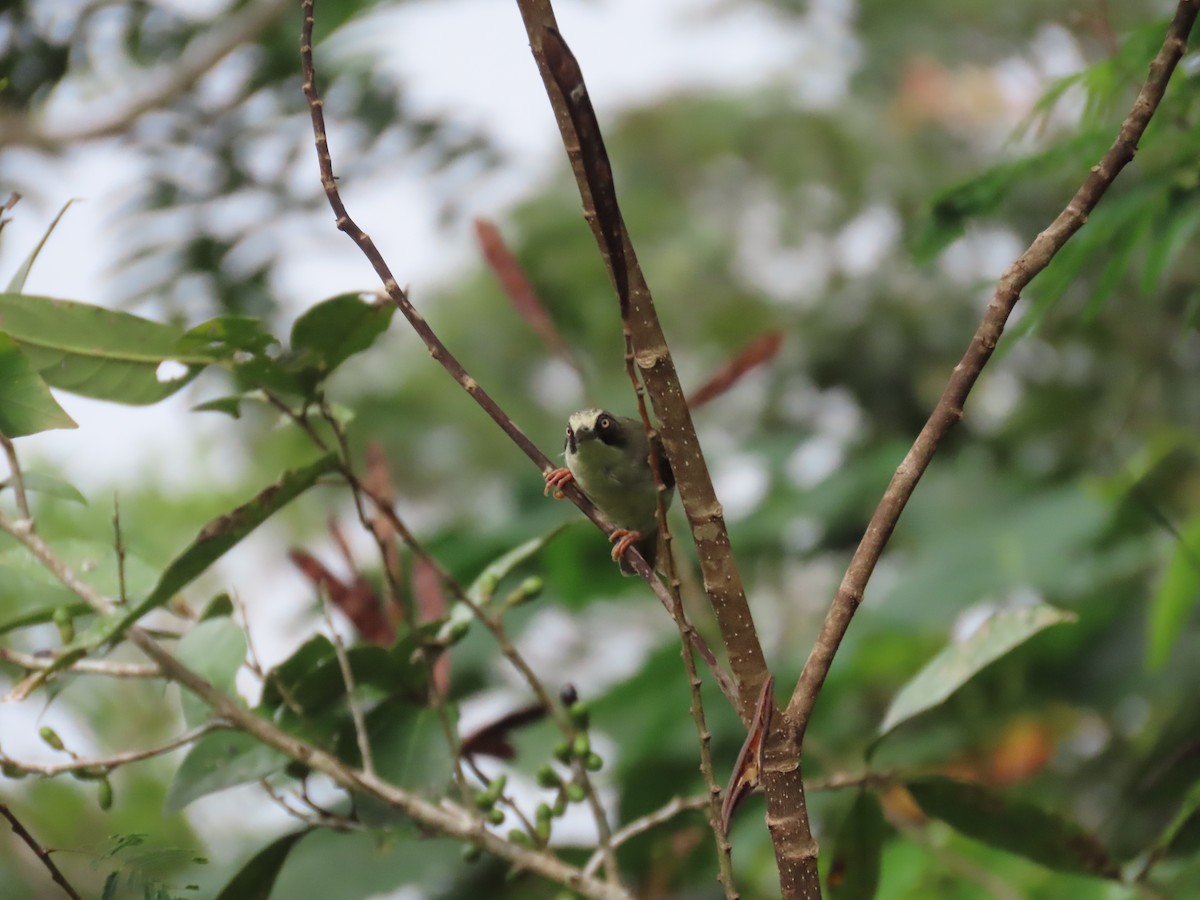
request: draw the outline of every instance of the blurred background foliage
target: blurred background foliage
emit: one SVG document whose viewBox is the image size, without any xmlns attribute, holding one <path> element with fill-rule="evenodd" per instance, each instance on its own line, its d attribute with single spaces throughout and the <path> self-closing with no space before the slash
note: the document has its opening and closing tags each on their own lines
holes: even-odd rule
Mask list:
<svg viewBox="0 0 1200 900">
<path fill-rule="evenodd" d="M 790 73 L 738 92 L 687 92 L 609 115 L 605 130 L 623 209 L 685 385 L 697 386 L 746 343 L 769 329 L 785 336 L 778 357 L 695 414 L 777 684 L 791 685 L 873 506 L 964 349 L 1001 270 L 1059 211 L 1116 132 L 1166 28 L 1162 2 L 763 1 L 782 28 L 806 29 L 821 14 L 849 22 L 849 89 L 829 104 L 804 101 Z M 1200 98 L 1196 55 L 1183 63 L 1137 157 L 1069 248 L 1030 286 L 1004 343 L 905 513 L 833 669 L 806 737 L 807 777 L 874 770 L 973 777 L 1077 820 L 1133 871 L 1200 778 L 1200 444 Z M 223 312 L 258 316 L 279 334 L 291 313 L 277 291 L 297 227 L 337 242 L 328 215 L 297 223 L 294 213 L 323 205 L 299 83 L 294 5 L 258 1 L 200 13 L 158 3 L 10 2 L 0 12 L 0 164 L 14 189 L 47 196 L 54 155 L 108 134 L 40 132 L 39 114 L 181 63 L 243 16 L 258 22 L 221 63 L 232 75 L 181 90 L 167 106 L 134 116 L 115 133 L 145 169 L 144 189 L 112 218 L 127 250 L 112 271 L 127 308 L 191 325 Z M 510 623 L 550 685 L 570 681 L 593 703 L 593 729 L 606 749 L 603 782 L 621 823 L 702 788 L 674 631 L 641 584 L 618 577 L 598 534 L 579 526 L 556 538 L 527 569 L 545 574 L 547 594 Z M 480 263 L 417 303 L 440 336 L 529 435 L 556 453 L 566 413 L 585 404 L 631 411 L 615 303 L 561 158 L 500 227 L 580 363 L 582 375 L 549 354 Z M 335 374 L 327 394 L 352 412 L 351 443 L 383 442 L 399 494 L 399 511 L 463 582 L 503 550 L 575 516 L 543 498 L 541 479 L 398 322 L 376 347 Z M 98 885 L 127 847 L 105 860 L 104 835 L 148 834 L 156 846 L 182 849 L 163 864 L 163 883 L 210 893 L 285 824 L 277 815 L 213 803 L 163 819 L 162 800 L 176 762 L 161 760 L 118 771 L 114 809 L 101 813 L 86 782 L 4 782 L 0 788 L 47 845 L 71 848 L 80 883 Z M 925 818 L 900 788 L 883 788 L 881 898 L 1188 896 L 1200 890 L 1200 816 L 1187 818 L 1141 888 L 1054 872 Z M 469 173 L 443 189 L 448 228 L 472 214 L 470 184 L 507 163 L 485 134 L 453 120 L 411 114 L 402 84 L 379 75 L 375 59 L 342 52 L 320 62 L 342 185 L 402 167 Z M 551 897 L 556 894 L 486 860 L 466 867 L 448 841 L 314 833 L 288 859 L 273 897 Z M 310 453 L 303 437 L 252 407 L 227 431 L 246 461 L 237 483 L 164 488 L 131 478 L 118 484 L 129 547 L 147 565 L 160 566 L 205 522 Z M 1042 602 L 1076 613 L 1078 622 L 1044 632 L 987 668 L 944 703 L 873 744 L 895 689 L 988 612 Z M 147 745 L 177 730 L 172 690 L 64 680 L 51 708 L 101 753 Z M 692 813 L 628 846 L 621 858 L 643 897 L 718 896 L 704 824 Z M 510 708 L 525 699 L 487 641 L 474 633 L 452 654 L 455 697 L 468 712 L 481 695 Z M 757 799 L 735 821 L 733 859 L 746 897 L 770 897 L 778 885 Z M 47 538 L 107 544 L 112 515 L 102 493 L 86 509 L 42 500 L 38 516 Z M 346 501 L 327 493 L 284 514 L 290 543 L 322 548 L 328 510 L 353 525 Z M 7 836 L 0 860 L 0 898 L 49 896 L 45 873 Z M 855 792 L 841 789 L 808 798 L 826 872 Z M 707 692 L 718 770 L 728 772 L 745 732 L 717 693 Z M 373 20 L 385 7 L 322 1 L 318 34 Z M 548 727 L 522 733 L 515 770 L 532 773 L 554 743 Z M 712 644 L 718 639 L 694 577 L 685 581 L 690 615 Z M 188 387 L 197 402 L 231 392 L 217 374 Z M 289 565 L 281 552 L 248 563 L 266 573 Z"/>
</svg>

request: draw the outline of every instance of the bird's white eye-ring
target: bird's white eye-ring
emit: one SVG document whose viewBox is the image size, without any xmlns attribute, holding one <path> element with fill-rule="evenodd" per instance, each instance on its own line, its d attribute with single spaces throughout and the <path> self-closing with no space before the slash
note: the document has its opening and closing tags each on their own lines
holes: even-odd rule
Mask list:
<svg viewBox="0 0 1200 900">
<path fill-rule="evenodd" d="M 597 428 L 601 430 L 606 430 L 610 428 L 612 424 L 611 419 L 607 416 L 601 416 L 597 421 Z"/>
<path fill-rule="evenodd" d="M 566 429 L 566 434 L 567 438 L 569 438 L 573 435 L 573 431 L 571 427 L 568 426 Z"/>
</svg>

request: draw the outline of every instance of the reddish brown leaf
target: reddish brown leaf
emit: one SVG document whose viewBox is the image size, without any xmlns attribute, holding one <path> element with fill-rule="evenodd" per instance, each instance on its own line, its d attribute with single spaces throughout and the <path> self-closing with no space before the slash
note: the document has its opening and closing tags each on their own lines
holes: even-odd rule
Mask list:
<svg viewBox="0 0 1200 900">
<path fill-rule="evenodd" d="M 727 834 L 733 816 L 743 800 L 759 786 L 763 769 L 763 752 L 775 709 L 773 693 L 773 676 L 768 675 L 762 686 L 748 733 L 733 768 L 722 806 L 722 828 Z"/>
<path fill-rule="evenodd" d="M 773 330 L 765 333 L 752 341 L 744 347 L 706 382 L 693 392 L 687 401 L 693 409 L 710 401 L 728 390 L 747 373 L 773 358 L 782 345 L 783 335 L 781 331 Z"/>
<path fill-rule="evenodd" d="M 549 350 L 578 371 L 578 366 L 566 343 L 515 256 L 508 247 L 496 226 L 484 218 L 475 218 L 474 223 L 477 237 L 486 261 L 518 313 L 538 335 Z"/>
<path fill-rule="evenodd" d="M 462 740 L 459 753 L 464 756 L 486 755 L 501 759 L 513 759 L 516 751 L 508 739 L 510 732 L 540 720 L 547 714 L 545 708 L 540 704 L 533 704 L 510 712 L 476 730 Z"/>
</svg>

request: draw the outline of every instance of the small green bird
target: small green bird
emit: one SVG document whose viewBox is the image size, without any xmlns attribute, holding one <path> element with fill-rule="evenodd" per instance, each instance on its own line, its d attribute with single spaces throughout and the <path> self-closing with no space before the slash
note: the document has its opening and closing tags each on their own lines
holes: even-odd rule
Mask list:
<svg viewBox="0 0 1200 900">
<path fill-rule="evenodd" d="M 572 414 L 568 420 L 564 451 L 567 466 L 546 472 L 547 491 L 553 489 L 555 498 L 562 499 L 562 485 L 574 482 L 615 528 L 609 539 L 616 541 L 611 555 L 620 562 L 622 574 L 636 574 L 621 556 L 630 545 L 634 545 L 653 570 L 658 552 L 657 491 L 651 453 L 667 493 L 665 500 L 668 507 L 673 497 L 675 480 L 660 440 L 648 441 L 642 422 L 636 418 L 616 416 L 602 409 L 585 409 Z"/>
</svg>

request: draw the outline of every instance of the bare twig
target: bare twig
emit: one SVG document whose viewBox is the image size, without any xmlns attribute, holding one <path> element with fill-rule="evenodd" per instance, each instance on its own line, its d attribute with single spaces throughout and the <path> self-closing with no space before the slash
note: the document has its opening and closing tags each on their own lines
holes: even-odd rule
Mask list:
<svg viewBox="0 0 1200 900">
<path fill-rule="evenodd" d="M 175 750 L 193 743 L 205 735 L 218 730 L 228 730 L 232 727 L 230 723 L 221 719 L 213 719 L 160 745 L 139 751 L 130 751 L 106 757 L 87 758 L 74 755 L 70 762 L 44 764 L 23 762 L 10 758 L 0 750 L 0 760 L 9 768 L 28 774 L 48 777 L 71 772 L 105 773 L 121 766 L 170 753 Z"/>
<path fill-rule="evenodd" d="M 375 771 L 373 758 L 363 712 L 355 693 L 355 681 L 344 643 L 334 624 L 326 591 L 321 589 L 318 593 L 323 616 L 329 631 L 341 673 L 347 701 L 351 716 L 364 771 L 373 775 Z"/>
<path fill-rule="evenodd" d="M 84 658 L 76 661 L 66 667 L 68 671 L 122 678 L 164 678 L 162 671 L 156 665 L 111 662 Z M 42 671 L 55 667 L 59 659 L 58 655 L 46 655 L 23 653 L 0 645 L 0 660 L 17 666 L 28 671 Z"/>
<path fill-rule="evenodd" d="M 631 822 L 613 834 L 612 841 L 614 848 L 622 845 L 636 837 L 668 821 L 683 812 L 703 810 L 710 805 L 711 797 L 707 795 L 688 798 L 676 797 L 662 807 Z M 585 874 L 593 874 L 600 866 L 602 859 L 601 853 L 598 849 L 589 859 L 583 870 Z"/>
<path fill-rule="evenodd" d="M 946 433 L 962 418 L 965 400 L 992 354 L 1023 289 L 1043 270 L 1080 227 L 1121 171 L 1132 160 L 1138 144 L 1165 91 L 1172 73 L 1186 48 L 1186 42 L 1200 7 L 1200 0 L 1180 0 L 1161 49 L 1151 64 L 1148 76 L 1114 142 L 1060 214 L 1009 267 L 1001 277 L 981 323 L 930 416 L 895 473 L 871 519 L 834 598 L 819 635 L 795 687 L 785 713 L 792 741 L 801 742 L 814 706 L 838 648 L 863 597 L 865 588 L 902 512 Z"/>
<path fill-rule="evenodd" d="M 13 831 L 33 852 L 50 873 L 55 883 L 59 884 L 65 893 L 74 900 L 82 900 L 80 894 L 76 891 L 53 861 L 51 857 L 52 850 L 43 847 L 24 826 L 7 804 L 0 802 L 0 815 L 7 819 Z"/>
<path fill-rule="evenodd" d="M 3 448 L 9 464 L 10 472 L 10 478 L 16 500 L 17 508 L 22 519 L 32 521 L 23 475 L 14 444 L 10 438 L 0 432 L 0 444 Z"/>
</svg>

